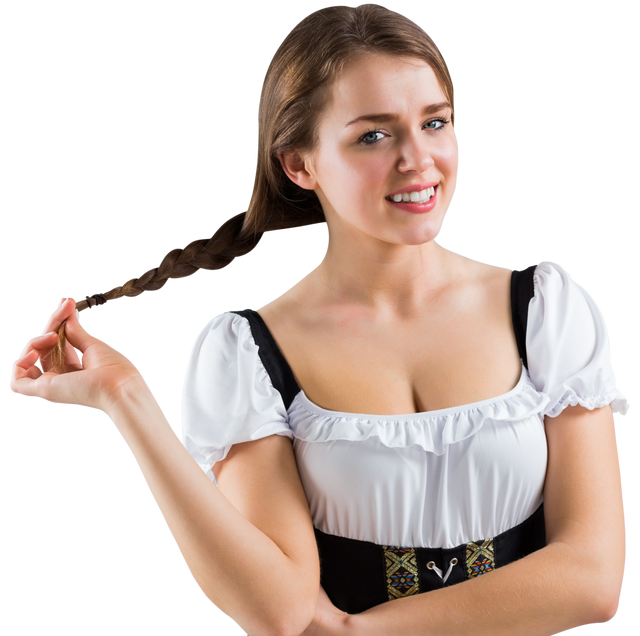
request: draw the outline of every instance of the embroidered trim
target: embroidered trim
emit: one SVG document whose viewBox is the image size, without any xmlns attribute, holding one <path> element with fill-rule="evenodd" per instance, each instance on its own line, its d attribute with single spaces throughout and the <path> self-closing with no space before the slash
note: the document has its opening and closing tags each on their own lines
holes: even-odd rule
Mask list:
<svg viewBox="0 0 640 636">
<path fill-rule="evenodd" d="M 479 576 L 495 569 L 495 554 L 493 538 L 489 538 L 479 543 L 471 542 L 466 544 L 466 556 L 467 578 L 471 578 Z"/>
<path fill-rule="evenodd" d="M 419 593 L 419 588 L 418 567 L 416 553 L 413 548 L 409 548 L 382 546 L 384 550 L 386 575 L 387 593 L 389 600 L 409 596 Z"/>
</svg>

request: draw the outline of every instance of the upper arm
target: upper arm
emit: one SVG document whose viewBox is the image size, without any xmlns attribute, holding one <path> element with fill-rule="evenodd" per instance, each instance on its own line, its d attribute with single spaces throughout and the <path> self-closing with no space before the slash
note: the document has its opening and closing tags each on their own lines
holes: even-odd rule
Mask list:
<svg viewBox="0 0 640 636">
<path fill-rule="evenodd" d="M 225 459 L 215 464 L 213 470 L 220 491 L 243 516 L 270 538 L 297 567 L 300 586 L 307 587 L 312 596 L 311 600 L 315 605 L 319 583 L 319 570 L 318 553 L 308 504 L 300 481 L 291 441 L 287 436 L 272 435 L 261 439 L 233 445 Z"/>
<path fill-rule="evenodd" d="M 601 608 L 607 619 L 614 615 L 617 607 L 623 575 L 625 555 L 625 535 L 621 483 L 612 410 L 610 406 L 589 410 L 581 406 L 567 406 L 556 418 L 545 417 L 545 430 L 548 447 L 548 463 L 544 491 L 544 502 L 547 543 L 562 542 L 572 547 L 576 558 L 587 568 L 588 594 Z"/>
</svg>

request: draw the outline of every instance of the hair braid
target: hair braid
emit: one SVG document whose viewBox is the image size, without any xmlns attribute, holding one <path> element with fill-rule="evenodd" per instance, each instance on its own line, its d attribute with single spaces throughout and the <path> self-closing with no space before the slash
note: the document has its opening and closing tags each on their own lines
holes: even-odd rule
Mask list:
<svg viewBox="0 0 640 636">
<path fill-rule="evenodd" d="M 330 86 L 345 65 L 362 54 L 379 53 L 423 60 L 431 66 L 451 107 L 453 123 L 453 85 L 444 59 L 431 39 L 420 27 L 401 15 L 374 4 L 367 4 L 354 8 L 341 6 L 322 9 L 304 18 L 285 39 L 271 61 L 263 85 L 258 116 L 258 158 L 253 191 L 247 211 L 226 221 L 211 238 L 192 242 L 183 249 L 173 250 L 166 255 L 158 267 L 104 294 L 96 294 L 76 304 L 80 311 L 123 296 L 136 296 L 144 291 L 161 289 L 168 279 L 189 276 L 199 269 L 218 269 L 226 266 L 236 257 L 247 253 L 255 247 L 265 231 L 295 227 L 325 221 L 323 209 L 315 193 L 296 184 L 282 170 L 280 155 L 287 151 L 311 151 L 317 146 L 319 123 L 324 110 L 330 102 Z M 49 352 L 49 365 L 56 370 L 63 370 L 65 345 L 64 324 L 60 327 L 58 343 Z"/>
<path fill-rule="evenodd" d="M 163 287 L 169 278 L 180 278 L 188 276 L 200 269 L 220 269 L 226 266 L 236 258 L 249 252 L 258 244 L 265 231 L 295 227 L 321 222 L 325 220 L 323 215 L 312 210 L 305 213 L 272 215 L 264 222 L 262 229 L 251 228 L 245 212 L 239 214 L 226 221 L 211 238 L 193 241 L 183 249 L 174 249 L 165 256 L 158 267 L 150 270 L 138 278 L 134 278 L 104 294 L 97 294 L 77 303 L 76 308 L 80 311 L 108 301 L 126 296 L 135 297 L 145 291 L 154 291 Z M 51 368 L 59 372 L 64 369 L 65 335 L 65 326 L 63 322 L 58 332 L 59 338 L 48 354 L 48 358 Z"/>
</svg>

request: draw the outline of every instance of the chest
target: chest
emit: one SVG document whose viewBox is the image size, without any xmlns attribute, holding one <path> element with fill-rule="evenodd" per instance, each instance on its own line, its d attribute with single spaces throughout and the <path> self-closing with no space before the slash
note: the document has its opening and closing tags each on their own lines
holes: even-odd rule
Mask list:
<svg viewBox="0 0 640 636">
<path fill-rule="evenodd" d="M 373 319 L 368 312 L 341 307 L 332 312 L 323 312 L 321 319 L 312 315 L 294 317 L 284 312 L 274 315 L 263 315 L 281 351 L 291 367 L 298 384 L 311 401 L 327 410 L 355 413 L 372 413 L 384 415 L 415 413 L 443 409 L 488 399 L 508 392 L 516 385 L 521 374 L 521 364 L 513 330 L 508 288 L 492 295 L 470 294 L 445 299 L 431 311 L 401 319 Z"/>
</svg>

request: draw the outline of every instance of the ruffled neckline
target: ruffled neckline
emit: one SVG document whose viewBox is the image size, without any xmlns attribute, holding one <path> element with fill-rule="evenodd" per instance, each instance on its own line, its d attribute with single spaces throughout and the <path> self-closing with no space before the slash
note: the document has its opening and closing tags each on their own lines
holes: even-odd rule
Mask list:
<svg viewBox="0 0 640 636">
<path fill-rule="evenodd" d="M 395 415 L 380 415 L 342 412 L 325 409 L 311 401 L 302 390 L 297 394 L 289 410 L 289 421 L 295 437 L 305 442 L 324 442 L 340 440 L 351 441 L 363 441 L 371 437 L 378 437 L 383 445 L 390 447 L 405 447 L 417 444 L 427 451 L 440 455 L 444 453 L 447 445 L 461 441 L 476 433 L 488 421 L 518 421 L 542 411 L 549 401 L 549 397 L 535 389 L 526 369 L 523 364 L 520 379 L 514 388 L 500 396 L 458 406 L 424 412 Z"/>
</svg>

